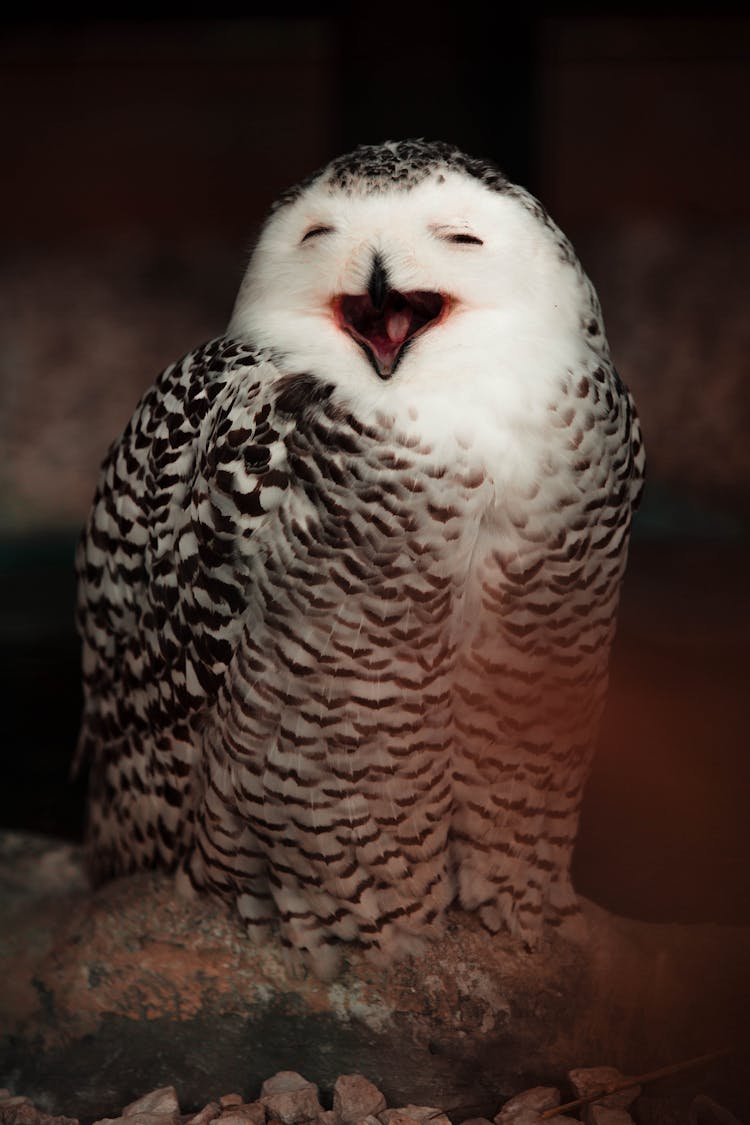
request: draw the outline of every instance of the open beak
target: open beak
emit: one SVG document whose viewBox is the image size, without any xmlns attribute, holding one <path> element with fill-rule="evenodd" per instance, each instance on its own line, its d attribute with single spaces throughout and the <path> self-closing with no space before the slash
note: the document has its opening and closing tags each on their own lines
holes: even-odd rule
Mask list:
<svg viewBox="0 0 750 1125">
<path fill-rule="evenodd" d="M 342 294 L 334 300 L 334 311 L 339 324 L 361 347 L 379 377 L 385 380 L 394 374 L 403 355 L 413 339 L 439 320 L 448 306 L 448 299 L 440 293 L 425 291 L 401 292 L 391 288 L 380 257 L 376 255 L 366 293 L 357 295 Z"/>
</svg>

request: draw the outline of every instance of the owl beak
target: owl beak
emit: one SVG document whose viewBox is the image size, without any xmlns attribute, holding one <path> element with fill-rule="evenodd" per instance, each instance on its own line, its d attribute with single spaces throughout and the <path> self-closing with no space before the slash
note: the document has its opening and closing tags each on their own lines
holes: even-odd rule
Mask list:
<svg viewBox="0 0 750 1125">
<path fill-rule="evenodd" d="M 334 300 L 334 312 L 340 327 L 349 334 L 362 349 L 376 373 L 383 380 L 389 379 L 395 372 L 403 355 L 413 339 L 441 319 L 448 306 L 448 299 L 441 294 L 427 291 L 400 292 L 391 288 L 382 260 L 376 254 L 366 293 L 355 295 L 342 295 Z"/>
<path fill-rule="evenodd" d="M 381 255 L 376 254 L 373 261 L 373 265 L 368 284 L 367 292 L 374 310 L 382 313 L 390 289 L 388 277 Z"/>
</svg>

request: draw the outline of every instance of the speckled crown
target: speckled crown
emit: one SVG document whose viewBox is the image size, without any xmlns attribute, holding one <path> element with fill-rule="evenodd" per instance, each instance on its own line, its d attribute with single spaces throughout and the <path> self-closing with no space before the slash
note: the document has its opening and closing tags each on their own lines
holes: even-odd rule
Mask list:
<svg viewBox="0 0 750 1125">
<path fill-rule="evenodd" d="M 431 175 L 443 171 L 455 171 L 472 176 L 493 190 L 506 191 L 512 186 L 503 173 L 491 162 L 468 156 L 455 146 L 445 142 L 431 142 L 420 138 L 400 141 L 389 141 L 379 145 L 362 145 L 334 160 L 282 194 L 273 207 L 273 211 L 295 201 L 307 187 L 318 181 L 324 182 L 333 190 L 368 194 L 395 187 L 408 191 Z"/>
</svg>

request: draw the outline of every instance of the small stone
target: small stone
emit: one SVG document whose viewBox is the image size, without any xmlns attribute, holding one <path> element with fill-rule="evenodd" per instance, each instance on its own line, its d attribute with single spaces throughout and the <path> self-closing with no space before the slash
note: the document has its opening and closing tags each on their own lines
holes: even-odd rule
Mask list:
<svg viewBox="0 0 750 1125">
<path fill-rule="evenodd" d="M 519 1093 L 507 1101 L 500 1109 L 493 1119 L 496 1125 L 503 1125 L 507 1122 L 517 1120 L 521 1111 L 530 1111 L 539 1115 L 544 1112 L 560 1105 L 561 1098 L 559 1090 L 554 1087 L 538 1086 Z"/>
<path fill-rule="evenodd" d="M 339 1117 L 331 1110 L 326 1110 L 317 1116 L 315 1125 L 339 1125 Z M 376 1119 L 376 1125 L 380 1125 L 379 1124 Z"/>
<path fill-rule="evenodd" d="M 130 1113 L 126 1116 L 116 1119 L 114 1125 L 180 1125 L 181 1120 L 181 1116 L 178 1111 L 170 1113 L 141 1112 L 135 1111 Z"/>
<path fill-rule="evenodd" d="M 633 1118 L 624 1108 L 608 1106 L 600 1103 L 596 1103 L 587 1107 L 584 1119 L 587 1125 L 634 1125 Z"/>
<path fill-rule="evenodd" d="M 283 1093 L 291 1093 L 305 1088 L 312 1084 L 297 1072 L 289 1071 L 280 1071 L 263 1082 L 261 1090 L 261 1100 L 267 1096 Z"/>
<path fill-rule="evenodd" d="M 0 1125 L 38 1125 L 43 1114 L 31 1102 L 29 1098 L 19 1096 L 10 1098 L 0 1104 Z"/>
<path fill-rule="evenodd" d="M 371 1115 L 369 1115 L 362 1118 L 356 1125 L 380 1125 L 379 1118 Z"/>
<path fill-rule="evenodd" d="M 342 1125 L 355 1125 L 365 1117 L 374 1116 L 386 1109 L 386 1099 L 380 1090 L 366 1078 L 360 1074 L 340 1075 L 334 1084 L 333 1095 L 333 1113 L 337 1115 Z"/>
<path fill-rule="evenodd" d="M 311 1121 L 319 1116 L 324 1111 L 319 1103 L 317 1086 L 296 1072 L 282 1071 L 264 1082 L 261 1091 L 260 1101 L 265 1108 L 270 1119 L 282 1121 L 286 1125 L 297 1125 L 302 1122 Z"/>
<path fill-rule="evenodd" d="M 602 1066 L 590 1068 L 579 1068 L 569 1071 L 568 1077 L 578 1097 L 587 1097 L 627 1080 L 627 1077 L 614 1067 Z M 597 1104 L 612 1108 L 626 1108 L 641 1094 L 641 1086 L 633 1085 L 613 1094 L 608 1095 L 599 1099 Z"/>
<path fill-rule="evenodd" d="M 405 1125 L 401 1118 L 423 1125 L 427 1123 L 431 1125 L 451 1125 L 448 1118 L 441 1109 L 434 1107 L 418 1106 L 410 1104 L 406 1106 L 387 1110 L 377 1114 L 382 1125 Z"/>
<path fill-rule="evenodd" d="M 231 1106 L 222 1112 L 218 1125 L 265 1125 L 266 1119 L 266 1111 L 264 1106 L 259 1100 L 251 1103 L 243 1103 Z"/>
<path fill-rule="evenodd" d="M 525 1108 L 520 1108 L 518 1113 L 504 1119 L 503 1125 L 538 1125 L 564 1125 L 567 1123 L 575 1122 L 579 1125 L 578 1119 L 563 1115 L 557 1114 L 550 1118 L 543 1118 L 541 1113 L 533 1109 Z"/>
<path fill-rule="evenodd" d="M 79 1125 L 78 1120 L 64 1116 L 56 1116 L 48 1114 L 37 1108 L 28 1097 L 21 1096 L 13 1097 L 0 1098 L 0 1125 Z"/>
<path fill-rule="evenodd" d="M 407 1112 L 425 1125 L 451 1125 L 450 1120 L 442 1109 L 434 1107 L 425 1107 L 410 1105 L 406 1107 Z"/>
<path fill-rule="evenodd" d="M 220 1107 L 217 1102 L 211 1101 L 199 1111 L 187 1120 L 183 1125 L 208 1125 L 208 1123 L 220 1115 Z"/>
<path fill-rule="evenodd" d="M 541 1123 L 540 1113 L 533 1109 L 520 1106 L 518 1110 L 511 1115 L 503 1117 L 496 1117 L 494 1122 L 501 1122 L 505 1125 L 513 1124 L 511 1125 L 546 1125 L 546 1123 Z"/>
<path fill-rule="evenodd" d="M 7 1088 L 0 1088 L 0 1102 L 8 1100 L 11 1097 L 10 1092 Z"/>
<path fill-rule="evenodd" d="M 238 1106 L 244 1104 L 244 1099 L 242 1095 L 238 1093 L 230 1093 L 221 1096 L 219 1100 L 222 1107 Z"/>
<path fill-rule="evenodd" d="M 103 1119 L 103 1121 L 94 1123 L 94 1125 L 180 1125 L 182 1116 L 178 1113 L 173 1114 L 169 1113 L 133 1112 L 126 1117 L 124 1116 L 114 1119 Z"/>
<path fill-rule="evenodd" d="M 417 1120 L 409 1115 L 405 1110 L 397 1109 L 389 1109 L 378 1115 L 378 1120 L 384 1125 L 422 1125 Z"/>
<path fill-rule="evenodd" d="M 160 1117 L 159 1125 L 167 1125 L 166 1117 L 171 1119 L 177 1125 L 180 1114 L 180 1110 L 175 1088 L 170 1086 L 153 1090 L 126 1106 L 122 1111 L 121 1117 L 130 1119 L 139 1116 L 149 1117 L 153 1116 Z"/>
<path fill-rule="evenodd" d="M 547 1125 L 547 1119 L 542 1120 L 541 1113 L 533 1109 L 526 1107 L 520 1107 L 517 1112 L 510 1116 L 500 1119 L 504 1125 L 536 1125 Z M 560 1122 L 562 1119 L 557 1115 L 551 1122 Z"/>
</svg>

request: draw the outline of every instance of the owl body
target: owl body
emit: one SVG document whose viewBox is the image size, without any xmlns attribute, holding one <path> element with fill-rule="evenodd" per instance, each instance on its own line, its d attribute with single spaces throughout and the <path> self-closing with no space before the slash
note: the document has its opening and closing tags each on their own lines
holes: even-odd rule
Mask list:
<svg viewBox="0 0 750 1125">
<path fill-rule="evenodd" d="M 405 141 L 344 157 L 279 203 L 258 243 L 227 334 L 164 372 L 109 455 L 78 559 L 86 700 L 80 753 L 91 761 L 90 854 L 98 877 L 157 863 L 179 870 L 181 883 L 234 901 L 252 936 L 279 922 L 282 942 L 325 977 L 335 973 L 341 942 L 354 942 L 382 959 L 414 949 L 454 901 L 477 913 L 490 932 L 506 926 L 533 945 L 548 926 L 573 929 L 578 915 L 568 871 L 582 789 L 594 746 L 630 522 L 642 475 L 642 451 L 632 404 L 610 363 L 595 295 L 567 243 L 537 204 L 494 170 L 444 146 Z"/>
</svg>

